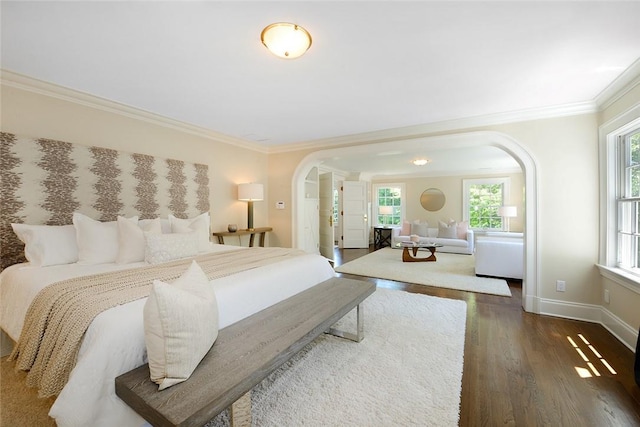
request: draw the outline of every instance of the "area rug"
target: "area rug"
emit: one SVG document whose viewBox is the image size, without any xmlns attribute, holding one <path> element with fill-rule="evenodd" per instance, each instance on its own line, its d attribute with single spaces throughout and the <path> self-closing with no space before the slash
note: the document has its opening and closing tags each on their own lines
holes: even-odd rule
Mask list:
<svg viewBox="0 0 640 427">
<path fill-rule="evenodd" d="M 505 296 L 512 296 L 506 281 L 501 279 L 479 277 L 475 276 L 475 260 L 473 255 L 441 253 L 436 252 L 437 262 L 403 262 L 401 249 L 384 248 L 342 265 L 335 269 L 338 272 L 424 285 Z M 421 252 L 417 256 L 427 256 L 428 252 Z"/>
<path fill-rule="evenodd" d="M 409 425 L 458 426 L 465 335 L 466 305 L 464 301 L 440 298 L 385 289 L 379 289 L 364 302 L 364 340 L 358 343 L 327 335 L 322 335 L 254 389 L 252 396 L 253 426 L 390 426 Z M 352 311 L 338 326 L 348 331 L 355 327 L 355 315 Z M 224 412 L 207 425 L 212 427 L 226 425 L 228 413 Z"/>
</svg>

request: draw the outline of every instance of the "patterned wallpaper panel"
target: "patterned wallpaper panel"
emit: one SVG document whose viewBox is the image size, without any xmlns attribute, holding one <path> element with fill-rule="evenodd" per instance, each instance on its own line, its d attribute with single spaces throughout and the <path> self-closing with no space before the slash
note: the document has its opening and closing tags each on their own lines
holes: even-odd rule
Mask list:
<svg viewBox="0 0 640 427">
<path fill-rule="evenodd" d="M 1 242 L 0 253 L 1 269 L 24 260 L 23 245 L 12 232 L 11 223 L 58 225 L 72 224 L 72 212 L 78 211 L 98 220 L 107 221 L 115 220 L 118 215 L 130 216 L 139 215 L 140 219 L 164 217 L 171 213 L 177 217 L 188 218 L 209 211 L 209 182 L 207 165 L 186 163 L 178 160 L 166 159 L 140 154 L 134 154 L 103 148 L 85 146 L 47 139 L 38 139 L 0 132 L 0 236 Z"/>
</svg>

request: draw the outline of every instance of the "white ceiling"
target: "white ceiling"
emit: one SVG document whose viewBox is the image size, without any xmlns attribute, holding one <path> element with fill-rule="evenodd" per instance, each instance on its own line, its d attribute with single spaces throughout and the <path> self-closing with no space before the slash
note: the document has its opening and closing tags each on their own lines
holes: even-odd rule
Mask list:
<svg viewBox="0 0 640 427">
<path fill-rule="evenodd" d="M 464 118 L 591 101 L 640 57 L 638 21 L 640 2 L 519 2 L 455 2 L 399 2 L 395 1 L 357 2 L 165 2 L 1 2 L 2 68 L 125 104 L 269 147 Z M 270 54 L 260 43 L 259 34 L 266 25 L 280 20 L 304 25 L 314 38 L 312 48 L 298 60 L 282 60 Z M 469 154 L 478 159 L 491 151 Z M 388 155 L 385 164 L 391 168 Z"/>
</svg>

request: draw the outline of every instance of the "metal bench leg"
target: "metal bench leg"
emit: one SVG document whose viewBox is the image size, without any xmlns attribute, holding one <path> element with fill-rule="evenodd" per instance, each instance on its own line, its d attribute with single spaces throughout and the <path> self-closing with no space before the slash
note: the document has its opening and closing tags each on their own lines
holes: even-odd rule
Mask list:
<svg viewBox="0 0 640 427">
<path fill-rule="evenodd" d="M 229 411 L 230 417 L 230 423 L 232 427 L 251 427 L 252 420 L 251 409 L 251 391 L 246 393 L 232 404 Z"/>
<path fill-rule="evenodd" d="M 364 323 L 364 309 L 361 304 L 358 304 L 356 308 L 357 312 L 357 330 L 356 334 L 351 333 L 342 331 L 334 328 L 330 328 L 326 333 L 339 337 L 351 340 L 355 342 L 360 342 L 364 337 L 363 325 Z"/>
</svg>

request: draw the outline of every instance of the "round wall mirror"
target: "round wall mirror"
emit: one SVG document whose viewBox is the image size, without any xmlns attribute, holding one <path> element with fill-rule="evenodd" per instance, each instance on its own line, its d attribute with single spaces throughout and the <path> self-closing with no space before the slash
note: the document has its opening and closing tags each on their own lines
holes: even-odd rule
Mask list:
<svg viewBox="0 0 640 427">
<path fill-rule="evenodd" d="M 441 209 L 444 205 L 446 200 L 444 193 L 440 190 L 435 188 L 429 188 L 422 193 L 420 199 L 420 203 L 425 210 L 430 211 L 437 211 Z"/>
</svg>

